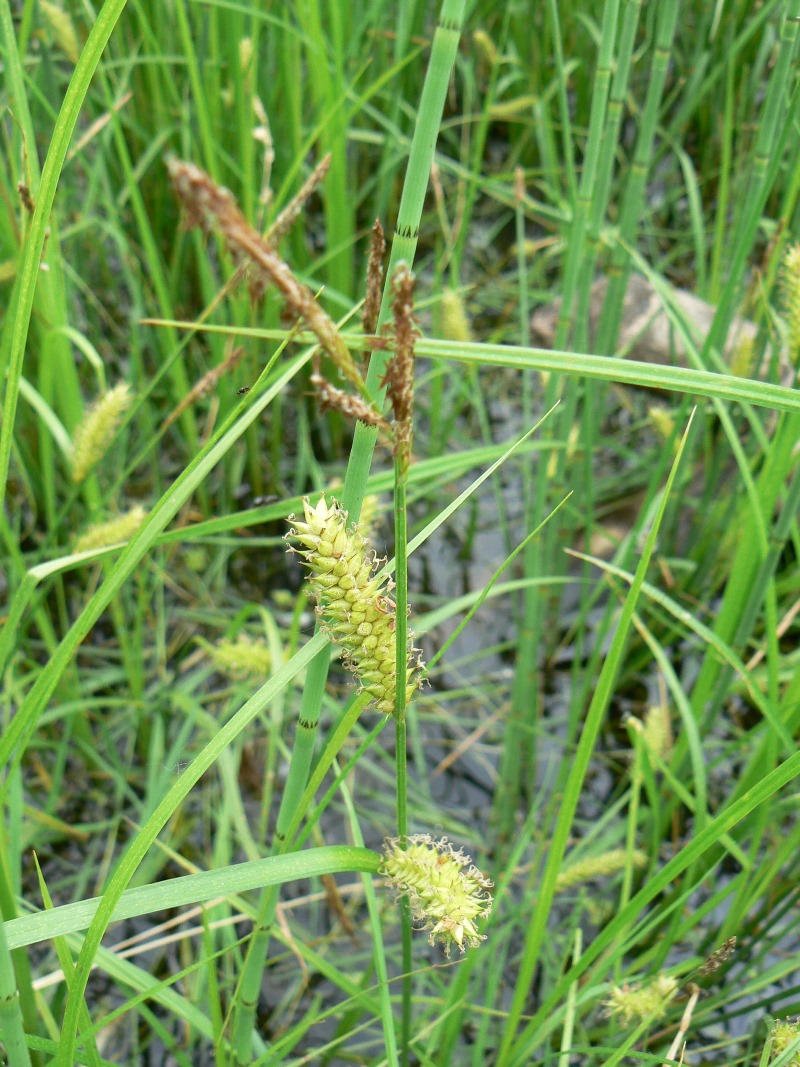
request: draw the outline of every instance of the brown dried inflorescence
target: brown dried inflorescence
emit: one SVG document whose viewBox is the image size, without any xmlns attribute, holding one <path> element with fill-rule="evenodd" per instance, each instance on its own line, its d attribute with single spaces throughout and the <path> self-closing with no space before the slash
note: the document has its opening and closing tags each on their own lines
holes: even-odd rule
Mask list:
<svg viewBox="0 0 800 1067">
<path fill-rule="evenodd" d="M 193 164 L 173 158 L 167 163 L 176 191 L 185 207 L 188 225 L 200 225 L 206 230 L 216 225 L 224 236 L 232 253 L 237 259 L 250 261 L 283 295 L 288 312 L 295 318 L 302 319 L 317 338 L 322 348 L 345 378 L 361 392 L 364 388 L 362 378 L 336 325 L 316 301 L 312 292 L 298 280 L 290 268 L 270 244 L 251 227 L 239 209 L 230 191 L 219 186 L 206 174 Z M 251 286 L 251 292 L 262 283 L 255 277 Z"/>
<path fill-rule="evenodd" d="M 331 153 L 327 153 L 317 165 L 310 176 L 290 202 L 278 216 L 267 231 L 265 239 L 270 246 L 277 246 L 282 239 L 288 234 L 305 205 L 313 194 L 322 183 L 330 168 L 332 158 Z"/>
<path fill-rule="evenodd" d="M 370 245 L 368 260 L 365 301 L 362 313 L 362 322 L 365 334 L 374 334 L 377 329 L 382 298 L 384 274 L 382 262 L 385 252 L 386 245 L 384 233 L 380 220 L 376 219 L 371 232 Z"/>
<path fill-rule="evenodd" d="M 347 416 L 361 421 L 369 425 L 375 426 L 391 436 L 392 428 L 385 418 L 370 404 L 360 397 L 331 385 L 316 366 L 310 378 L 311 383 L 317 391 L 319 397 L 322 410 L 336 410 Z"/>
<path fill-rule="evenodd" d="M 711 953 L 700 967 L 697 973 L 702 977 L 706 977 L 712 975 L 722 967 L 731 957 L 736 949 L 737 939 L 735 935 L 730 937 L 720 946 L 715 951 Z"/>
<path fill-rule="evenodd" d="M 221 364 L 214 367 L 201 377 L 164 421 L 162 429 L 166 429 L 176 421 L 191 405 L 214 389 L 220 379 L 227 373 L 235 369 L 245 354 L 246 348 L 239 346 L 233 348 Z"/>
<path fill-rule="evenodd" d="M 392 277 L 394 353 L 389 363 L 382 383 L 386 388 L 394 412 L 396 449 L 401 466 L 407 467 L 410 460 L 413 426 L 415 350 L 416 339 L 419 335 L 413 313 L 415 279 L 407 265 L 401 261 Z"/>
</svg>

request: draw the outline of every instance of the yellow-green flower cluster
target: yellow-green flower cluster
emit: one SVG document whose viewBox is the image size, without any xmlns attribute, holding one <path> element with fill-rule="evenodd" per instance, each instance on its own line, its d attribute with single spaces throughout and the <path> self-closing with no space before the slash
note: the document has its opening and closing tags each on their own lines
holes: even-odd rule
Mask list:
<svg viewBox="0 0 800 1067">
<path fill-rule="evenodd" d="M 774 1025 L 772 1032 L 771 1063 L 776 1060 L 793 1045 L 800 1041 L 800 1020 L 793 1021 L 786 1019 L 785 1021 L 777 1020 Z M 786 1067 L 800 1067 L 800 1051 L 796 1051 L 786 1063 Z"/>
<path fill-rule="evenodd" d="M 782 277 L 783 298 L 787 328 L 788 353 L 790 361 L 794 362 L 800 355 L 800 244 L 794 244 L 787 249 L 784 255 Z"/>
<path fill-rule="evenodd" d="M 390 879 L 390 885 L 407 897 L 414 919 L 423 923 L 423 929 L 429 930 L 429 940 L 432 945 L 437 938 L 442 942 L 448 955 L 454 943 L 462 953 L 468 947 L 477 946 L 486 936 L 478 933 L 476 922 L 490 914 L 492 903 L 489 891 L 493 883 L 473 866 L 467 867 L 471 859 L 461 851 L 455 851 L 445 837 L 435 842 L 428 834 L 410 836 L 404 846 L 396 838 L 385 842 L 385 859 L 379 872 Z"/>
<path fill-rule="evenodd" d="M 630 855 L 625 848 L 611 849 L 604 853 L 571 863 L 559 873 L 556 883 L 556 892 L 560 892 L 584 883 L 594 878 L 613 875 L 624 869 L 629 862 L 634 868 L 641 868 L 647 865 L 648 855 L 641 850 L 634 850 Z"/>
<path fill-rule="evenodd" d="M 77 65 L 80 53 L 80 47 L 74 23 L 68 13 L 58 4 L 45 0 L 40 0 L 39 11 L 59 47 L 73 65 Z"/>
<path fill-rule="evenodd" d="M 441 325 L 442 335 L 445 339 L 466 342 L 472 342 L 474 338 L 463 295 L 460 291 L 447 288 L 441 295 Z"/>
<path fill-rule="evenodd" d="M 125 383 L 121 383 L 106 392 L 86 411 L 73 436 L 71 459 L 72 471 L 72 479 L 76 484 L 82 482 L 107 451 L 125 412 L 133 402 L 134 396 L 129 386 Z"/>
<path fill-rule="evenodd" d="M 141 505 L 136 505 L 127 511 L 105 522 L 92 525 L 77 539 L 73 551 L 80 552 L 128 541 L 138 530 L 147 516 L 146 510 Z"/>
<path fill-rule="evenodd" d="M 632 987 L 626 984 L 621 987 L 614 986 L 606 1002 L 607 1015 L 620 1017 L 625 1025 L 642 1022 L 646 1020 L 654 1021 L 662 1016 L 678 987 L 676 979 L 667 975 L 660 975 L 651 981 Z"/>
<path fill-rule="evenodd" d="M 252 677 L 264 679 L 270 675 L 272 658 L 269 650 L 264 642 L 254 640 L 246 634 L 241 634 L 236 641 L 220 640 L 216 645 L 212 645 L 202 639 L 197 640 L 219 671 L 236 680 L 246 679 Z"/>
<path fill-rule="evenodd" d="M 395 605 L 388 595 L 391 589 L 389 579 L 376 577 L 376 558 L 368 549 L 368 542 L 358 530 L 348 526 L 346 513 L 335 500 L 329 506 L 323 496 L 315 507 L 304 499 L 304 519 L 291 518 L 293 526 L 288 536 L 293 551 L 300 555 L 309 571 L 308 578 L 318 611 L 333 640 L 344 648 L 344 663 L 358 678 L 379 711 L 387 715 L 394 713 L 396 686 L 396 640 Z M 420 683 L 420 665 L 418 660 L 408 661 L 416 650 L 410 649 L 406 661 L 407 701 Z"/>
</svg>

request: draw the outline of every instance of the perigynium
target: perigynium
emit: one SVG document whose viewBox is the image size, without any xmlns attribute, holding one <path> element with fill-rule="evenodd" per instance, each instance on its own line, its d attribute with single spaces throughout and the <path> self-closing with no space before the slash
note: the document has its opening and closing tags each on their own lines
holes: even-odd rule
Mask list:
<svg viewBox="0 0 800 1067">
<path fill-rule="evenodd" d="M 125 512 L 102 523 L 95 524 L 88 528 L 75 542 L 73 552 L 79 552 L 99 548 L 114 544 L 128 541 L 139 529 L 147 517 L 147 510 L 140 505 L 136 505 Z"/>
<path fill-rule="evenodd" d="M 678 981 L 670 975 L 661 974 L 648 981 L 632 986 L 627 983 L 620 987 L 614 985 L 605 1003 L 607 1016 L 619 1017 L 625 1025 L 649 1020 L 654 1021 L 662 1016 L 678 988 Z"/>
<path fill-rule="evenodd" d="M 358 529 L 348 524 L 347 514 L 334 499 L 329 506 L 323 495 L 316 507 L 304 499 L 304 518 L 289 517 L 293 525 L 287 537 L 292 551 L 299 555 L 307 568 L 311 593 L 316 601 L 318 614 L 334 641 L 343 648 L 345 665 L 355 674 L 377 710 L 387 715 L 394 714 L 397 679 L 396 654 L 396 607 L 389 595 L 391 591 L 390 578 L 376 575 L 377 562 L 367 540 Z M 407 701 L 421 682 L 421 665 L 415 649 L 409 647 L 405 680 Z"/>
<path fill-rule="evenodd" d="M 445 838 L 436 841 L 426 834 L 411 835 L 403 844 L 398 839 L 387 840 L 381 873 L 388 877 L 391 886 L 408 899 L 413 917 L 428 931 L 431 945 L 438 939 L 442 942 L 448 955 L 454 944 L 463 953 L 467 947 L 477 946 L 486 937 L 478 932 L 476 922 L 490 914 L 492 903 L 489 891 L 493 883 L 470 863 L 470 858 L 460 850 L 456 851 Z"/>
<path fill-rule="evenodd" d="M 106 453 L 126 411 L 133 403 L 134 395 L 127 383 L 122 382 L 100 396 L 92 406 L 88 408 L 74 432 L 70 457 L 72 481 L 77 484 L 81 483 Z"/>
</svg>

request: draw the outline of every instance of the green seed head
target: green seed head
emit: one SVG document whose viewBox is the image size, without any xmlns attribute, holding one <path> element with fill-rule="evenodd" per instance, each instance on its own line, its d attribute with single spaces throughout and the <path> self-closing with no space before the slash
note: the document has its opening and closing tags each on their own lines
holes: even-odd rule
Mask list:
<svg viewBox="0 0 800 1067">
<path fill-rule="evenodd" d="M 646 1020 L 653 1021 L 663 1016 L 670 1001 L 678 988 L 678 983 L 672 976 L 660 975 L 653 980 L 634 986 L 626 984 L 621 987 L 614 986 L 606 1002 L 607 1015 L 619 1017 L 625 1025 L 642 1022 Z"/>
<path fill-rule="evenodd" d="M 137 532 L 147 516 L 145 509 L 137 504 L 126 512 L 104 522 L 92 525 L 76 540 L 73 551 L 78 552 L 99 548 L 127 541 Z"/>
<path fill-rule="evenodd" d="M 790 1046 L 796 1043 L 800 1037 L 800 1018 L 793 1021 L 787 1018 L 786 1020 L 776 1020 L 772 1032 L 772 1063 L 788 1050 Z M 785 1067 L 800 1067 L 800 1052 L 796 1052 L 788 1061 Z"/>
<path fill-rule="evenodd" d="M 355 674 L 379 711 L 388 715 L 395 711 L 396 673 L 396 607 L 388 595 L 391 590 L 389 579 L 375 577 L 376 560 L 361 532 L 347 524 L 347 513 L 334 500 L 329 506 L 323 496 L 315 507 L 305 498 L 303 518 L 291 517 L 293 525 L 287 538 L 293 551 L 300 556 L 308 571 L 310 590 L 317 604 L 317 611 L 335 642 L 343 648 L 345 665 Z M 407 702 L 420 683 L 420 662 L 414 658 L 416 650 L 409 649 L 406 682 Z"/>
<path fill-rule="evenodd" d="M 129 386 L 125 383 L 121 383 L 105 393 L 86 411 L 73 436 L 71 459 L 73 482 L 78 483 L 82 482 L 107 451 L 125 412 L 133 404 L 134 396 Z"/>
<path fill-rule="evenodd" d="M 796 244 L 789 247 L 784 254 L 782 276 L 783 300 L 786 320 L 787 324 L 789 359 L 794 362 L 800 357 L 800 244 Z"/>
<path fill-rule="evenodd" d="M 489 891 L 493 884 L 476 867 L 468 866 L 470 859 L 461 851 L 455 851 L 445 838 L 435 842 L 429 835 L 413 835 L 404 846 L 396 839 L 385 841 L 385 859 L 379 872 L 389 878 L 389 884 L 408 899 L 414 918 L 423 923 L 423 929 L 429 930 L 429 940 L 432 945 L 439 938 L 448 956 L 454 944 L 463 953 L 467 947 L 477 946 L 486 937 L 477 931 L 477 921 L 489 915 L 492 904 Z"/>
</svg>

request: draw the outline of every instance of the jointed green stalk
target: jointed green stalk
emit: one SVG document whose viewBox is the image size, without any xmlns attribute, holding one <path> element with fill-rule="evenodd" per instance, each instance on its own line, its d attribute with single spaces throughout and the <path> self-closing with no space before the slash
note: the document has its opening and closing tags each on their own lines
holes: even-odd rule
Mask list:
<svg viewBox="0 0 800 1067">
<path fill-rule="evenodd" d="M 634 155 L 623 196 L 619 228 L 620 242 L 614 247 L 609 274 L 609 284 L 596 338 L 596 350 L 604 355 L 612 352 L 618 335 L 624 296 L 630 271 L 630 262 L 625 246 L 635 246 L 637 229 L 641 220 L 658 121 L 670 60 L 671 49 L 681 5 L 677 2 L 658 6 L 651 76 L 641 117 Z"/>
<path fill-rule="evenodd" d="M 558 810 L 542 881 L 538 903 L 531 915 L 510 1011 L 497 1062 L 502 1067 L 507 1067 L 513 1060 L 518 1026 L 530 992 L 530 986 L 537 966 L 555 892 L 556 883 L 588 765 L 612 694 L 615 679 L 631 627 L 637 600 L 654 550 L 658 531 L 677 471 L 686 438 L 685 434 L 665 487 L 658 511 L 648 537 L 608 653 L 599 676 L 576 751 L 568 784 Z"/>
<path fill-rule="evenodd" d="M 528 756 L 528 766 L 536 765 L 535 740 L 539 712 L 539 688 L 536 677 L 540 647 L 543 613 L 541 609 L 541 591 L 529 585 L 522 593 L 519 614 L 517 662 L 515 668 L 511 702 L 507 721 L 492 820 L 498 835 L 498 860 L 504 853 L 504 846 L 513 833 L 521 784 L 523 743 Z M 530 342 L 530 322 L 527 269 L 524 245 L 525 233 L 523 207 L 524 190 L 523 175 L 519 172 L 516 183 L 516 225 L 520 344 L 528 346 Z M 531 464 L 525 461 L 522 465 L 523 479 L 523 494 L 526 527 L 532 526 L 537 492 Z M 522 412 L 524 426 L 533 423 L 533 382 L 541 379 L 531 371 L 522 371 Z M 523 559 L 524 576 L 531 577 L 541 573 L 541 545 L 537 538 L 531 538 L 525 547 Z"/>
<path fill-rule="evenodd" d="M 435 35 L 420 104 L 390 257 L 388 277 L 392 277 L 395 266 L 402 260 L 412 265 L 427 186 L 446 93 L 459 39 L 465 0 L 445 0 Z M 277 897 L 267 890 L 259 903 L 257 924 L 245 958 L 234 1021 L 233 1042 L 239 1064 L 249 1063 L 254 1020 L 269 943 L 269 929 Z M 276 832 L 283 833 L 293 811 L 285 797 L 302 795 L 306 783 L 328 670 L 330 653 L 327 648 L 313 663 L 306 679 L 301 710 L 302 747 L 294 746 Z M 352 522 L 358 520 L 377 435 L 376 428 L 358 422 L 343 489 L 342 503 Z M 366 383 L 369 395 L 383 397 L 379 385 L 386 368 L 387 354 L 377 351 L 371 357 Z M 378 331 L 388 317 L 390 309 L 390 288 L 386 285 L 378 323 Z"/>
<path fill-rule="evenodd" d="M 407 624 L 408 600 L 406 484 L 407 469 L 401 470 L 402 464 L 396 459 L 394 505 L 396 584 L 396 670 L 398 679 L 404 678 L 408 657 L 408 628 Z M 407 794 L 408 790 L 406 708 L 406 687 L 398 683 L 396 687 L 395 725 L 396 793 L 397 815 L 397 837 L 402 843 L 407 839 L 408 827 Z M 402 929 L 402 970 L 401 1049 L 402 1063 L 408 1063 L 411 1028 L 411 1001 L 412 935 L 411 915 L 407 902 L 403 901 L 400 909 Z"/>
<path fill-rule="evenodd" d="M 3 403 L 3 420 L 0 426 L 0 509 L 3 504 L 6 490 L 22 364 L 36 287 L 40 276 L 39 267 L 57 184 L 80 108 L 99 60 L 127 0 L 107 0 L 98 15 L 74 73 L 53 132 L 37 193 L 36 204 L 27 239 L 22 251 L 15 292 L 14 313 L 9 315 L 10 335 L 7 362 L 8 372 Z M 0 11 L 7 58 L 17 54 L 11 14 L 7 0 L 3 0 Z M 17 105 L 24 105 L 21 96 Z"/>
<path fill-rule="evenodd" d="M 408 832 L 407 789 L 408 785 L 406 719 L 407 687 L 400 683 L 406 676 L 408 660 L 408 600 L 407 509 L 406 492 L 411 445 L 410 424 L 412 415 L 408 412 L 408 436 L 395 444 L 395 483 L 394 502 L 396 605 L 396 661 L 395 722 L 397 822 L 397 836 L 402 846 L 407 841 Z M 402 939 L 402 972 L 401 1051 L 403 1064 L 408 1064 L 411 1032 L 411 1001 L 412 935 L 411 915 L 408 902 L 404 900 L 401 907 Z"/>
</svg>

